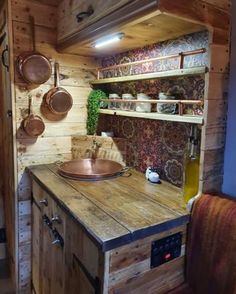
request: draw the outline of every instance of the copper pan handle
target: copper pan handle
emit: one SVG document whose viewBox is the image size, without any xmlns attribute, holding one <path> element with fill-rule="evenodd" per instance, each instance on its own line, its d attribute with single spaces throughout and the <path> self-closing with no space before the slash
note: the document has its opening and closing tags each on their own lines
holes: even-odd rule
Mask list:
<svg viewBox="0 0 236 294">
<path fill-rule="evenodd" d="M 30 26 L 32 41 L 33 49 L 34 53 L 36 50 L 36 46 L 35 31 L 35 20 L 33 16 L 31 15 L 29 16 Z"/>
<path fill-rule="evenodd" d="M 57 62 L 56 61 L 54 65 L 55 75 L 55 87 L 60 87 L 60 82 L 59 67 L 59 63 Z"/>
<path fill-rule="evenodd" d="M 31 94 L 28 95 L 29 101 L 28 111 L 28 115 L 29 117 L 32 113 L 33 115 L 32 110 L 33 99 Z"/>
<path fill-rule="evenodd" d="M 57 160 L 59 161 L 55 161 L 54 164 L 58 167 L 60 168 L 63 163 L 63 161 Z"/>
</svg>

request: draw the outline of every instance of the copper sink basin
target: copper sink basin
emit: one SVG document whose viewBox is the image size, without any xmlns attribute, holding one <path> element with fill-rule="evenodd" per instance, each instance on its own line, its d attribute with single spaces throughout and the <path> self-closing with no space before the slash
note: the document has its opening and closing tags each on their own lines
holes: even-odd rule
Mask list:
<svg viewBox="0 0 236 294">
<path fill-rule="evenodd" d="M 76 179 L 102 179 L 115 176 L 120 174 L 125 171 L 125 168 L 119 163 L 111 160 L 103 159 L 93 159 L 87 158 L 89 159 L 78 159 L 63 163 L 59 166 L 58 170 L 59 174 L 65 177 Z"/>
</svg>

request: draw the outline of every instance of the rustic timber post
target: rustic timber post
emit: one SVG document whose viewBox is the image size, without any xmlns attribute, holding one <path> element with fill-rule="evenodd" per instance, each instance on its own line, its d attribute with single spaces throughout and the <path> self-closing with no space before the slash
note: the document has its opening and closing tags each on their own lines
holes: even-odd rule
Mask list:
<svg viewBox="0 0 236 294">
<path fill-rule="evenodd" d="M 205 25 L 209 33 L 208 63 L 209 71 L 205 76 L 204 111 L 204 124 L 202 128 L 201 147 L 200 182 L 199 192 L 221 191 L 223 180 L 224 149 L 226 128 L 227 96 L 227 88 L 229 68 L 230 34 L 230 10 L 231 2 L 228 0 L 189 0 L 186 6 L 186 1 L 182 0 L 170 1 L 172 0 L 160 0 L 160 10 L 165 13 L 176 17 L 199 23 Z"/>
</svg>

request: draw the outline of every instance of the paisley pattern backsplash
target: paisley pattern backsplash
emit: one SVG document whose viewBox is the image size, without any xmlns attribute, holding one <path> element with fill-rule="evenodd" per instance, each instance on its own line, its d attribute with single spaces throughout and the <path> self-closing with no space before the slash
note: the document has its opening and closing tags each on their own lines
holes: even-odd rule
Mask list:
<svg viewBox="0 0 236 294">
<path fill-rule="evenodd" d="M 139 171 L 144 172 L 148 166 L 153 166 L 157 168 L 161 178 L 166 180 L 177 186 L 181 187 L 183 179 L 183 173 L 184 157 L 186 150 L 190 128 L 190 124 L 150 120 L 146 119 L 132 118 L 118 116 L 100 115 L 99 128 L 98 132 L 103 131 L 113 131 L 116 137 L 122 137 L 127 139 L 127 165 L 133 166 Z"/>
<path fill-rule="evenodd" d="M 177 186 L 181 187 L 183 183 L 184 161 L 190 129 L 190 124 L 143 119 L 104 115 L 100 115 L 98 131 L 113 131 L 115 136 L 127 138 L 128 142 L 127 151 L 127 164 L 136 167 L 137 170 L 144 172 L 148 166 L 153 166 L 157 168 L 160 174 L 161 178 L 166 180 Z M 203 100 L 204 94 L 204 76 L 198 76 L 194 76 L 166 79 L 159 79 L 144 81 L 120 83 L 116 83 L 107 85 L 102 88 L 107 94 L 112 93 L 116 93 L 120 95 L 124 93 L 131 93 L 134 97 L 138 93 L 142 92 L 148 95 L 153 99 L 157 98 L 159 92 L 166 92 L 170 94 L 174 94 L 177 99 L 199 99 Z M 208 33 L 205 31 L 177 38 L 179 39 L 162 42 L 139 49 L 133 50 L 113 56 L 109 56 L 101 60 L 102 67 L 160 56 L 168 55 L 180 52 L 193 50 L 201 48 L 208 48 Z M 130 67 L 129 66 L 114 70 L 108 70 L 104 73 L 104 77 L 110 77 L 144 73 L 177 68 L 178 62 L 175 58 L 167 61 L 148 63 Z M 186 57 L 184 63 L 184 68 L 199 66 L 207 66 L 207 53 Z M 185 108 L 184 113 L 201 114 L 202 108 Z"/>
<path fill-rule="evenodd" d="M 118 54 L 114 56 L 110 56 L 106 57 L 101 60 L 101 67 L 108 67 L 114 65 L 148 59 L 161 56 L 168 56 L 172 54 L 204 48 L 208 48 L 208 31 L 202 31 L 204 32 L 190 34 L 179 38 L 158 43 L 151 45 L 138 49 L 131 50 L 127 52 Z M 148 62 L 136 65 L 122 67 L 120 68 L 103 71 L 103 78 L 137 74 L 160 71 L 175 69 L 177 69 L 179 64 L 177 57 L 172 59 L 152 62 Z M 184 68 L 187 68 L 201 66 L 206 66 L 208 62 L 208 58 L 207 53 L 184 57 Z"/>
</svg>

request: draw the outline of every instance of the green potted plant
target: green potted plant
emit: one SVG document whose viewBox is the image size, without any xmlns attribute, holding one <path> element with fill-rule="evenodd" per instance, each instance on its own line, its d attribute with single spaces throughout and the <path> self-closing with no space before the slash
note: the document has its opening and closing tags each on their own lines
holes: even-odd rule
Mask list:
<svg viewBox="0 0 236 294">
<path fill-rule="evenodd" d="M 87 109 L 88 113 L 87 118 L 87 134 L 90 135 L 94 135 L 96 132 L 98 123 L 99 115 L 99 111 L 101 99 L 105 99 L 106 98 L 106 94 L 101 90 L 97 89 L 99 90 L 92 90 L 89 95 L 88 100 Z"/>
</svg>

